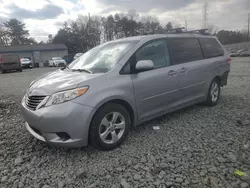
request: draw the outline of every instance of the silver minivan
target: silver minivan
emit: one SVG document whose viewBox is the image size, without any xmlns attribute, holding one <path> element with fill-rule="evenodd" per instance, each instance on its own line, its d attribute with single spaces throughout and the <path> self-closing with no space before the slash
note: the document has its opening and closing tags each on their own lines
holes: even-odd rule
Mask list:
<svg viewBox="0 0 250 188">
<path fill-rule="evenodd" d="M 80 147 L 85 146 L 90 142 L 95 146 L 103 150 L 113 149 L 123 142 L 128 134 L 131 127 L 165 114 L 187 106 L 202 102 L 212 107 L 219 102 L 221 87 L 226 85 L 231 60 L 227 53 L 216 37 L 197 34 L 167 34 L 165 35 L 151 35 L 131 37 L 110 42 L 100 45 L 90 50 L 74 61 L 69 66 L 44 75 L 31 83 L 22 101 L 22 112 L 27 130 L 36 138 L 50 144 L 72 147 Z"/>
</svg>

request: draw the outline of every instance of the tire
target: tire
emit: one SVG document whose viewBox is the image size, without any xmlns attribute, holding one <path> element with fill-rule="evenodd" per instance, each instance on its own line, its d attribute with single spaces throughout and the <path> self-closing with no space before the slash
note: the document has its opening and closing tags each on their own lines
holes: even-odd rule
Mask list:
<svg viewBox="0 0 250 188">
<path fill-rule="evenodd" d="M 21 68 L 16 71 L 22 72 L 24 70 Z"/>
<path fill-rule="evenodd" d="M 5 70 L 1 70 L 2 74 L 5 74 L 7 72 Z"/>
<path fill-rule="evenodd" d="M 207 96 L 207 99 L 205 103 L 208 106 L 213 106 L 217 105 L 218 102 L 220 98 L 221 86 L 219 79 L 214 78 L 216 79 L 212 80 L 211 84 L 210 84 Z M 217 87 L 217 91 L 216 89 Z"/>
<path fill-rule="evenodd" d="M 130 129 L 131 123 L 129 114 L 127 110 L 122 106 L 118 104 L 114 103 L 109 103 L 99 109 L 94 116 L 91 123 L 89 135 L 90 137 L 90 141 L 92 142 L 93 146 L 101 150 L 111 150 L 116 148 L 117 147 L 124 141 L 128 134 Z M 115 119 L 117 120 L 112 123 L 112 120 L 116 120 Z M 101 134 L 103 135 L 101 138 Z M 103 134 L 106 133 L 108 134 Z"/>
</svg>

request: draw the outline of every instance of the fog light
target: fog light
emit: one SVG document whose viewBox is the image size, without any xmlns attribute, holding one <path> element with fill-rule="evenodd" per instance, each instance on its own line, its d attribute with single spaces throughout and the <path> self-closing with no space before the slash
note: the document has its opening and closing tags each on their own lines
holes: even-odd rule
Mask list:
<svg viewBox="0 0 250 188">
<path fill-rule="evenodd" d="M 60 137 L 61 140 L 65 141 L 71 138 L 68 133 L 64 132 L 59 132 L 55 134 L 59 137 Z"/>
</svg>

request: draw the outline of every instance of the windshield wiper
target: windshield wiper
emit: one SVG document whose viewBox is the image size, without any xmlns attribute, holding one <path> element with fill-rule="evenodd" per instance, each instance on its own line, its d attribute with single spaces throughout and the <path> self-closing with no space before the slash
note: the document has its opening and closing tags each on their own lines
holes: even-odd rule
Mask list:
<svg viewBox="0 0 250 188">
<path fill-rule="evenodd" d="M 92 74 L 93 74 L 93 72 L 89 70 L 85 69 L 71 69 L 72 71 L 85 72 Z"/>
<path fill-rule="evenodd" d="M 65 66 L 61 68 L 61 70 L 68 69 L 70 70 L 71 69 L 67 66 Z"/>
</svg>

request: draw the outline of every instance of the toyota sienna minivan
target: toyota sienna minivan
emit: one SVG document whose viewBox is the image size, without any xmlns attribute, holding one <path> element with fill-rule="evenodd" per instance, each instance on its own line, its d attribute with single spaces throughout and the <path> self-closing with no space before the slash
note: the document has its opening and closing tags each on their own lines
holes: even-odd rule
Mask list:
<svg viewBox="0 0 250 188">
<path fill-rule="evenodd" d="M 231 60 L 227 53 L 216 37 L 199 34 L 183 34 L 149 35 L 125 38 L 102 44 L 90 50 L 74 61 L 69 66 L 44 75 L 31 83 L 22 101 L 22 112 L 27 130 L 39 140 L 55 145 L 71 147 L 80 147 L 85 146 L 90 142 L 99 149 L 104 150 L 113 149 L 123 142 L 127 136 L 131 127 L 165 114 L 187 106 L 202 102 L 212 107 L 219 102 L 221 87 L 226 85 Z"/>
</svg>

